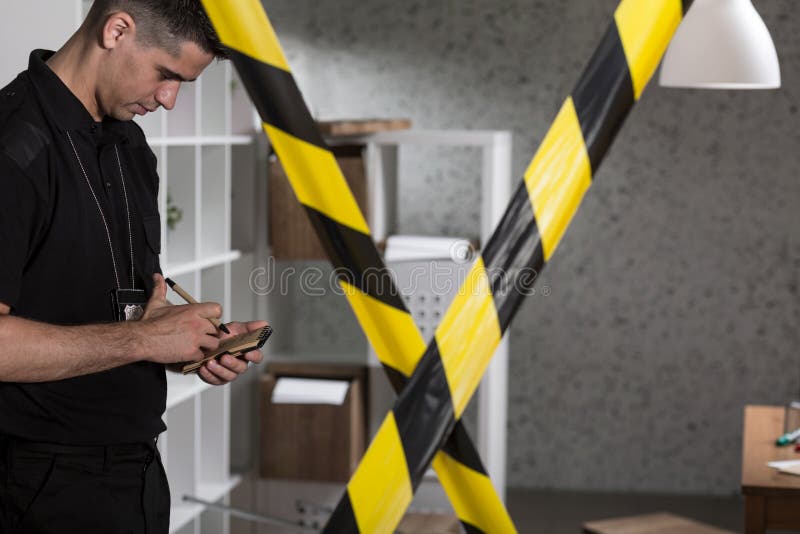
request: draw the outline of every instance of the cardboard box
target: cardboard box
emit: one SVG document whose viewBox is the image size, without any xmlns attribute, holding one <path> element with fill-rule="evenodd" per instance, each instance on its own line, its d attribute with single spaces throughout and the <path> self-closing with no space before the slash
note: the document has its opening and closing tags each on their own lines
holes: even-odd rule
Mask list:
<svg viewBox="0 0 800 534">
<path fill-rule="evenodd" d="M 347 482 L 365 452 L 366 432 L 366 370 L 364 366 L 300 363 L 273 363 L 268 365 L 266 374 L 261 378 L 260 427 L 260 473 L 263 478 L 272 478 L 314 481 Z M 349 387 L 342 405 L 316 404 L 277 404 L 273 402 L 273 391 L 277 381 L 283 377 L 311 378 L 349 381 Z"/>
<path fill-rule="evenodd" d="M 273 255 L 276 259 L 289 260 L 305 260 L 328 259 L 308 218 L 306 210 L 298 201 L 279 160 L 274 155 L 270 157 L 268 169 L 269 203 L 269 238 Z M 334 154 L 364 216 L 368 219 L 367 186 L 366 173 L 362 156 L 363 145 L 335 146 Z"/>
</svg>

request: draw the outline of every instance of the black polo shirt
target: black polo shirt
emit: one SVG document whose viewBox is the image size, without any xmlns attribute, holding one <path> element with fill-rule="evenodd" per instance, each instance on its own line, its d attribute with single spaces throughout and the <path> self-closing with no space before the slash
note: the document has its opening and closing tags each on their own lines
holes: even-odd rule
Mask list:
<svg viewBox="0 0 800 534">
<path fill-rule="evenodd" d="M 136 123 L 106 119 L 99 124 L 44 62 L 53 52 L 35 51 L 30 56 L 29 68 L 0 92 L 0 302 L 10 305 L 12 315 L 57 325 L 73 325 L 114 322 L 110 293 L 117 287 L 107 235 L 97 204 L 101 206 L 109 226 L 121 286 L 143 288 L 150 296 L 153 272 L 160 272 L 158 257 L 160 249 L 160 225 L 157 205 L 158 183 L 155 157 Z M 31 440 L 80 445 L 126 443 L 150 440 L 165 429 L 161 416 L 165 409 L 166 383 L 163 365 L 139 362 L 99 373 L 46 383 L 0 383 L 0 433 Z M 131 216 L 134 273 L 131 281 L 130 244 L 121 169 Z M 97 197 L 93 197 L 68 138 L 69 133 Z M 10 354 L 0 346 L 0 357 L 12 357 L 24 366 L 25 354 Z"/>
</svg>

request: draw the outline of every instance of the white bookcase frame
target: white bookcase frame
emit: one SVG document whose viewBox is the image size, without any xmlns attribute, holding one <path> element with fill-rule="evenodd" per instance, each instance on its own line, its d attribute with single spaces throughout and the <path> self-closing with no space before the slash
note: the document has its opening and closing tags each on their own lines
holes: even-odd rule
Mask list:
<svg viewBox="0 0 800 534">
<path fill-rule="evenodd" d="M 231 190 L 232 146 L 252 144 L 254 136 L 242 134 L 252 126 L 252 110 L 243 87 L 238 83 L 233 67 L 227 62 L 213 62 L 195 84 L 184 84 L 174 110 L 153 113 L 140 123 L 158 159 L 160 179 L 159 208 L 162 215 L 162 270 L 200 300 L 220 302 L 225 310 L 223 319 L 228 321 L 231 307 L 231 264 L 240 258 L 240 252 L 231 248 Z M 207 513 L 203 505 L 184 501 L 183 497 L 187 495 L 206 501 L 227 503 L 229 493 L 239 482 L 239 477 L 230 475 L 230 389 L 208 386 L 196 377 L 169 373 L 167 407 L 164 418 L 169 429 L 159 438 L 159 447 L 170 482 L 172 502 L 170 532 L 184 534 L 216 533 L 225 534 L 230 530 L 227 514 L 213 511 Z M 171 230 L 166 226 L 169 203 L 183 210 L 182 220 Z"/>
<path fill-rule="evenodd" d="M 482 160 L 481 185 L 480 236 L 482 245 L 486 243 L 502 217 L 512 194 L 511 159 L 512 151 L 512 134 L 508 131 L 476 130 L 409 130 L 382 132 L 349 141 L 366 144 L 366 161 L 370 209 L 369 222 L 375 241 L 385 240 L 397 227 L 398 150 L 402 146 L 437 146 L 472 147 L 481 150 Z M 484 375 L 477 393 L 478 411 L 477 447 L 490 477 L 500 497 L 505 498 L 506 466 L 506 439 L 509 344 L 508 331 L 501 341 Z M 377 359 L 370 349 L 370 364 L 377 365 Z M 434 476 L 433 470 L 429 470 L 428 476 Z"/>
<path fill-rule="evenodd" d="M 431 147 L 468 147 L 481 152 L 480 238 L 482 243 L 486 243 L 500 220 L 511 198 L 513 183 L 511 172 L 512 134 L 508 131 L 462 130 L 417 130 L 411 129 L 342 138 L 326 137 L 328 144 L 364 145 L 368 204 L 368 221 L 374 241 L 383 241 L 398 230 L 398 216 L 399 152 L 402 147 L 416 146 Z M 498 346 L 483 378 L 477 396 L 477 431 L 474 437 L 477 448 L 499 496 L 504 500 L 506 491 L 506 426 L 507 422 L 509 345 L 507 332 Z M 367 400 L 371 414 L 368 419 L 371 432 L 381 423 L 394 398 L 380 365 L 369 344 L 365 343 L 363 353 L 358 346 L 344 352 L 339 347 L 327 352 L 317 349 L 286 347 L 278 352 L 272 350 L 270 357 L 273 361 L 312 362 L 324 357 L 325 361 L 368 365 L 370 386 Z M 256 512 L 298 522 L 308 520 L 305 514 L 292 508 L 292 503 L 299 499 L 326 507 L 335 505 L 341 496 L 342 484 L 271 479 L 261 479 L 256 485 Z M 415 493 L 411 508 L 420 511 L 449 511 L 451 507 L 434 471 L 430 468 Z M 272 531 L 262 525 L 256 532 Z M 282 316 L 286 319 L 290 311 L 282 309 Z M 273 301 L 270 306 L 281 305 Z"/>
<path fill-rule="evenodd" d="M 385 240 L 397 227 L 398 150 L 402 146 L 436 146 L 473 147 L 482 151 L 480 236 L 482 245 L 486 243 L 502 217 L 512 194 L 511 162 L 512 134 L 506 131 L 466 130 L 410 130 L 384 132 L 347 140 L 352 143 L 363 143 L 366 147 L 366 164 L 368 177 L 369 223 L 375 241 Z M 477 391 L 478 412 L 477 447 L 498 493 L 504 499 L 506 476 L 506 440 L 508 363 L 509 355 L 508 332 L 499 344 Z M 370 348 L 370 363 L 377 366 L 378 360 Z M 429 469 L 428 477 L 436 475 Z"/>
<path fill-rule="evenodd" d="M 160 178 L 159 208 L 162 218 L 162 246 L 161 265 L 165 274 L 174 278 L 197 298 L 222 303 L 228 320 L 231 307 L 231 263 L 240 258 L 240 252 L 231 248 L 231 187 L 232 147 L 253 143 L 254 123 L 252 106 L 230 63 L 214 61 L 196 83 L 182 85 L 175 109 L 167 113 L 160 111 L 137 120 L 157 157 Z M 184 494 L 213 502 L 226 502 L 231 490 L 240 480 L 230 474 L 230 388 L 208 386 L 197 377 L 168 373 L 167 407 L 163 417 L 169 428 L 159 439 L 158 443 L 171 485 L 172 501 L 170 532 L 184 534 L 227 534 L 229 527 L 227 514 L 206 511 L 204 506 L 183 501 Z M 63 44 L 81 23 L 92 2 L 88 0 L 28 0 L 17 4 L 0 19 L 0 41 L 11 51 L 0 60 L 2 86 L 27 67 L 27 53 L 35 48 L 55 49 Z M 183 220 L 170 232 L 167 227 L 167 193 L 183 211 Z"/>
</svg>

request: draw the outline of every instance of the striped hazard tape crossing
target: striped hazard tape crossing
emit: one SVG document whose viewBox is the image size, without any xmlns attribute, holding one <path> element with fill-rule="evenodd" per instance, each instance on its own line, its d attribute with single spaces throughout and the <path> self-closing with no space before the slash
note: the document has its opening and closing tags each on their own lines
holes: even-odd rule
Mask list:
<svg viewBox="0 0 800 534">
<path fill-rule="evenodd" d="M 298 199 L 304 207 L 337 272 L 342 273 L 339 281 L 357 317 L 398 393 L 402 391 L 425 350 L 425 344 L 374 244 L 366 222 L 333 156 L 320 134 L 301 96 L 273 29 L 259 0 L 203 0 L 204 5 L 262 119 L 264 128 L 283 166 Z M 448 439 L 433 460 L 434 467 L 463 525 L 468 532 L 512 533 L 516 531 L 506 510 L 487 475 L 475 448 L 461 423 L 455 420 Z M 408 477 L 403 464 L 393 463 L 372 471 L 371 477 Z M 345 530 L 355 531 L 359 528 L 354 523 Z M 408 500 L 412 489 L 406 487 Z"/>
<path fill-rule="evenodd" d="M 464 410 L 504 332 L 547 261 L 552 257 L 619 128 L 649 81 L 683 15 L 689 1 L 671 0 L 622 0 L 615 12 L 613 21 L 571 95 L 566 100 L 530 164 L 503 217 L 454 300 L 409 381 L 384 422 L 347 487 L 347 491 L 328 522 L 324 532 L 390 533 L 396 528 L 433 456 Z"/>
</svg>

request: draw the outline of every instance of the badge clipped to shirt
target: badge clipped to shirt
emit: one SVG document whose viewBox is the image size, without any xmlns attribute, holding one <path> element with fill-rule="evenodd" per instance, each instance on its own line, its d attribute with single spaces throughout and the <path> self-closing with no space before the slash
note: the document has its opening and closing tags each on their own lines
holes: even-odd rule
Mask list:
<svg viewBox="0 0 800 534">
<path fill-rule="evenodd" d="M 139 289 L 116 289 L 112 291 L 112 302 L 117 321 L 137 321 L 141 319 L 144 314 L 144 308 L 147 302 L 146 291 Z"/>
</svg>

